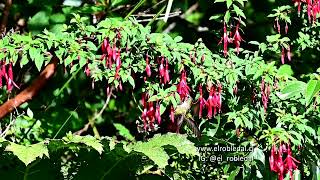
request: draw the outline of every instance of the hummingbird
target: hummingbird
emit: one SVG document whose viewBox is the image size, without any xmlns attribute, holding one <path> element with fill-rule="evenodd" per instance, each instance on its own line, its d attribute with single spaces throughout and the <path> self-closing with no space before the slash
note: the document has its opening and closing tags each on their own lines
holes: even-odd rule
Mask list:
<svg viewBox="0 0 320 180">
<path fill-rule="evenodd" d="M 174 113 L 175 111 L 175 116 L 180 116 L 180 117 L 177 122 L 177 127 L 176 132 L 179 133 L 181 127 L 184 122 L 190 127 L 195 135 L 199 138 L 200 138 L 201 134 L 199 129 L 195 123 L 193 118 L 189 111 L 191 108 L 192 102 L 193 100 L 191 96 L 189 95 L 187 95 L 186 99 L 180 104 L 176 106 Z"/>
</svg>

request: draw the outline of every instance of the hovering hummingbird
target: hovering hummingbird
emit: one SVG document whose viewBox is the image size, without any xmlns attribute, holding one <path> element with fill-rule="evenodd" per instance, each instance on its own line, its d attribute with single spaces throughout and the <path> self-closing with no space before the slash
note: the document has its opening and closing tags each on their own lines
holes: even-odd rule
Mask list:
<svg viewBox="0 0 320 180">
<path fill-rule="evenodd" d="M 191 114 L 188 111 L 191 109 L 192 101 L 193 100 L 191 96 L 189 94 L 184 101 L 179 105 L 175 108 L 175 116 L 180 116 L 180 117 L 177 122 L 177 127 L 176 132 L 179 133 L 181 127 L 184 122 L 190 127 L 195 135 L 199 138 L 200 138 L 201 134 L 199 129 L 195 123 L 193 118 Z"/>
</svg>

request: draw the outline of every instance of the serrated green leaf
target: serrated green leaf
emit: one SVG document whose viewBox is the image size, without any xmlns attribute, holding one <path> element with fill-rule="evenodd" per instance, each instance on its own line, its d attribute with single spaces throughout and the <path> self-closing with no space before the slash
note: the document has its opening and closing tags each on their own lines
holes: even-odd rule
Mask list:
<svg viewBox="0 0 320 180">
<path fill-rule="evenodd" d="M 83 136 L 68 134 L 67 137 L 65 137 L 62 139 L 68 143 L 82 143 L 88 146 L 93 148 L 94 149 L 100 154 L 103 152 L 103 146 L 95 137 L 89 136 Z"/>
<path fill-rule="evenodd" d="M 177 149 L 180 154 L 195 155 L 199 155 L 196 148 L 193 143 L 188 140 L 186 135 L 177 134 L 173 133 L 167 133 L 169 134 L 161 135 L 159 134 L 154 136 L 154 137 L 147 142 L 139 142 L 129 146 L 130 149 L 134 151 L 143 153 L 147 156 L 152 160 L 160 167 L 158 168 L 165 168 L 166 165 L 168 165 L 169 156 L 165 151 L 163 146 L 169 145 L 173 146 Z"/>
<path fill-rule="evenodd" d="M 131 141 L 135 140 L 134 139 L 134 138 L 131 134 L 129 130 L 124 126 L 123 125 L 118 123 L 114 123 L 115 128 L 118 130 L 120 135 Z"/>
<path fill-rule="evenodd" d="M 11 143 L 7 146 L 6 147 L 5 151 L 9 151 L 11 152 L 21 160 L 26 166 L 38 158 L 38 157 L 41 158 L 45 155 L 45 156 L 49 157 L 49 155 L 47 147 L 43 142 L 40 143 L 27 146 L 20 145 L 13 143 Z"/>
</svg>

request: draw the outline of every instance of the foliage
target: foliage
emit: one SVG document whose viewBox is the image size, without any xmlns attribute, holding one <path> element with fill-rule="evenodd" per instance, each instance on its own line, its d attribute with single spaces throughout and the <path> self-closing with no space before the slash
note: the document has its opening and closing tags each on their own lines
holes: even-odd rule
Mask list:
<svg viewBox="0 0 320 180">
<path fill-rule="evenodd" d="M 18 174 L 17 179 L 40 179 L 50 174 L 52 179 L 100 179 L 117 178 L 212 179 L 234 179 L 239 177 L 244 179 L 309 178 L 320 178 L 319 170 L 320 118 L 320 71 L 318 58 L 319 50 L 319 24 L 315 10 L 310 10 L 311 3 L 298 1 L 294 4 L 303 7 L 298 18 L 291 2 L 273 4 L 274 9 L 266 16 L 274 22 L 274 29 L 262 36 L 263 40 L 247 37 L 244 29 L 249 29 L 254 18 L 251 11 L 254 1 L 234 0 L 214 0 L 203 4 L 221 8 L 209 15 L 203 12 L 191 12 L 185 20 L 194 26 L 200 26 L 202 17 L 224 30 L 211 29 L 223 47 L 216 47 L 204 37 L 190 43 L 190 38 L 182 33 L 162 33 L 163 22 L 159 21 L 157 25 L 145 26 L 139 23 L 137 19 L 130 17 L 145 1 L 140 1 L 128 14 L 127 18 L 120 18 L 109 9 L 123 6 L 127 1 L 102 1 L 96 4 L 84 3 L 78 7 L 63 6 L 62 10 L 55 9 L 52 3 L 40 8 L 37 1 L 27 1 L 14 7 L 38 6 L 40 10 L 31 15 L 28 24 L 31 33 L 7 32 L 0 41 L 1 76 L 1 102 L 14 97 L 56 56 L 59 60 L 56 75 L 34 100 L 25 103 L 3 120 L 0 147 L 2 153 L 0 171 L 1 177 L 9 177 Z M 92 23 L 91 14 L 98 13 L 107 9 L 108 18 Z M 213 150 L 217 146 L 243 148 L 229 151 Z M 83 137 L 76 134 L 89 134 Z"/>
</svg>

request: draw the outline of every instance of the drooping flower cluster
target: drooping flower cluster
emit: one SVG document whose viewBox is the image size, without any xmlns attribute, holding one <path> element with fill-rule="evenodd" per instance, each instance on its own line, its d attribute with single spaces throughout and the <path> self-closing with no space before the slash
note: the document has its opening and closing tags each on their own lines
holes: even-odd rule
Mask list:
<svg viewBox="0 0 320 180">
<path fill-rule="evenodd" d="M 315 22 L 317 19 L 319 13 L 320 15 L 320 0 L 293 0 L 294 3 L 297 4 L 298 8 L 298 14 L 300 17 L 301 7 L 301 3 L 305 3 L 307 7 L 307 11 L 308 17 L 309 22 Z"/>
<path fill-rule="evenodd" d="M 298 161 L 292 156 L 292 152 L 290 143 L 286 144 L 283 144 L 281 143 L 278 149 L 274 143 L 271 149 L 271 153 L 269 159 L 270 170 L 278 174 L 278 178 L 279 180 L 283 180 L 285 174 L 289 173 L 291 180 L 293 177 L 293 171 L 297 169 L 297 167 L 296 163 L 301 163 Z M 287 154 L 286 155 L 286 157 L 284 160 L 283 155 Z"/>
<path fill-rule="evenodd" d="M 161 84 L 165 84 L 169 83 L 170 79 L 169 72 L 169 66 L 168 59 L 166 59 L 165 66 L 164 65 L 164 57 L 162 57 L 160 63 L 159 70 L 159 74 L 160 82 Z M 159 58 L 158 61 L 159 63 Z"/>
<path fill-rule="evenodd" d="M 275 19 L 274 27 L 279 34 L 281 34 L 281 24 L 279 22 L 279 18 L 278 17 L 276 18 Z M 288 32 L 289 26 L 288 28 L 288 23 L 286 20 L 285 25 L 284 31 L 286 35 Z"/>
<path fill-rule="evenodd" d="M 207 100 L 204 99 L 203 96 L 202 86 L 200 84 L 199 89 L 200 95 L 198 100 L 199 102 L 199 118 L 203 117 L 202 116 L 203 110 L 205 107 L 207 110 L 207 116 L 210 120 L 212 117 L 212 113 L 214 117 L 216 114 L 221 112 L 222 100 L 221 96 L 222 88 L 221 84 L 219 83 L 216 87 L 214 86 L 208 86 L 207 88 L 209 92 L 209 96 Z"/>
<path fill-rule="evenodd" d="M 187 84 L 187 77 L 186 72 L 187 71 L 183 70 L 181 75 L 180 78 L 180 82 L 177 86 L 177 92 L 180 96 L 181 101 L 184 101 L 185 99 L 189 94 L 190 89 Z"/>
<path fill-rule="evenodd" d="M 236 48 L 237 54 L 239 54 L 240 48 L 240 44 L 243 40 L 240 34 L 239 30 L 240 22 L 238 22 L 236 26 L 235 30 L 233 34 L 235 35 L 232 38 L 232 33 L 228 34 L 226 23 L 224 23 L 224 27 L 223 30 L 224 32 L 220 42 L 219 43 L 220 45 L 223 40 L 223 52 L 225 57 L 227 56 L 228 52 L 228 44 L 233 42 Z"/>
<path fill-rule="evenodd" d="M 5 78 L 7 89 L 10 93 L 12 91 L 13 87 L 14 86 L 18 88 L 19 90 L 19 87 L 14 83 L 13 78 L 14 80 L 13 76 L 12 63 L 10 62 L 9 64 L 5 64 L 5 61 L 1 61 L 3 62 L 0 62 L 1 67 L 0 72 L 0 88 L 2 88 L 3 84 L 2 80 L 4 79 L 2 78 Z"/>
<path fill-rule="evenodd" d="M 147 131 L 147 130 L 150 131 L 154 130 L 155 126 L 154 123 L 156 119 L 159 125 L 160 124 L 161 124 L 160 106 L 160 105 L 157 101 L 156 104 L 156 108 L 154 108 L 154 102 L 148 102 L 147 98 L 148 99 L 149 98 L 148 94 L 144 93 L 142 95 L 142 99 L 141 99 L 143 107 L 143 111 L 141 117 L 143 121 L 144 125 L 144 130 Z"/>
<path fill-rule="evenodd" d="M 271 86 L 268 83 L 267 86 L 265 82 L 263 78 L 260 86 L 262 101 L 264 108 L 265 112 L 266 112 L 268 105 L 268 104 L 270 93 L 271 89 L 270 91 Z"/>
<path fill-rule="evenodd" d="M 121 61 L 121 49 L 116 47 L 116 45 L 117 41 L 122 37 L 118 35 L 118 36 L 115 37 L 114 42 L 112 48 L 109 41 L 109 38 L 105 38 L 101 46 L 102 53 L 101 60 L 105 59 L 106 65 L 108 67 L 111 69 L 113 64 L 117 65 L 116 66 L 116 68 L 115 79 L 119 79 L 119 73 L 122 62 Z"/>
</svg>

